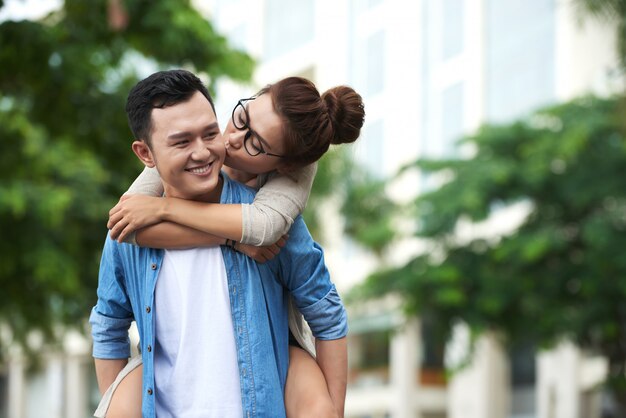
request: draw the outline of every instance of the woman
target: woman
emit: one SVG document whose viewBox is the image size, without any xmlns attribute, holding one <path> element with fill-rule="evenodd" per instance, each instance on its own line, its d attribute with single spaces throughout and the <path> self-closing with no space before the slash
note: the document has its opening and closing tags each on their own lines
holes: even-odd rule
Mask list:
<svg viewBox="0 0 626 418">
<path fill-rule="evenodd" d="M 315 162 L 334 144 L 352 142 L 358 138 L 363 123 L 364 111 L 361 98 L 353 89 L 343 86 L 332 88 L 321 96 L 311 81 L 296 77 L 289 77 L 265 88 L 252 98 L 240 100 L 235 107 L 223 135 L 226 149 L 225 170 L 232 178 L 260 189 L 252 205 L 228 205 L 210 204 L 167 198 L 127 195 L 111 210 L 109 224 L 112 238 L 122 241 L 130 237 L 142 245 L 159 248 L 174 248 L 228 244 L 260 261 L 272 258 L 284 243 L 282 237 L 306 205 L 315 173 Z M 331 399 L 323 374 L 315 361 L 311 340 L 303 335 L 301 318 L 292 316 L 290 326 L 296 340 L 290 348 L 290 363 L 285 392 L 286 411 L 289 417 L 343 415 L 343 399 Z M 141 416 L 141 365 L 128 374 L 115 390 L 107 416 Z M 157 172 L 144 171 L 131 187 L 129 193 L 144 193 L 159 197 L 163 192 Z M 135 239 L 130 236 L 139 229 Z"/>
</svg>

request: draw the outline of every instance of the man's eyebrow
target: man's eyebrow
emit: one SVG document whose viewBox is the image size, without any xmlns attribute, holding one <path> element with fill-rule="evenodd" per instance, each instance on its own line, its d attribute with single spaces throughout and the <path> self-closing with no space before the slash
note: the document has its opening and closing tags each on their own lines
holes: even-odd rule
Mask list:
<svg viewBox="0 0 626 418">
<path fill-rule="evenodd" d="M 170 135 L 168 135 L 167 139 L 179 139 L 188 137 L 192 135 L 192 133 L 188 131 L 184 131 L 180 132 L 177 132 Z M 202 128 L 203 133 L 204 132 L 212 130 L 219 129 L 219 126 L 217 122 L 214 122 Z"/>
</svg>

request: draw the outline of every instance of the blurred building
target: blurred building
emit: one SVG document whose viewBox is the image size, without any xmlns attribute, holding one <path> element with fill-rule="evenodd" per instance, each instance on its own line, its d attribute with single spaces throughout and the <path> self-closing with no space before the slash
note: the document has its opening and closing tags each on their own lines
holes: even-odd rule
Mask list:
<svg viewBox="0 0 626 418">
<path fill-rule="evenodd" d="M 340 0 L 334 1 L 310 0 L 197 0 L 224 35 L 259 61 L 253 85 L 244 87 L 223 83 L 219 89 L 218 112 L 226 121 L 234 98 L 247 97 L 263 85 L 292 74 L 311 78 L 321 91 L 338 84 L 350 84 L 364 96 L 367 116 L 363 134 L 353 147 L 354 156 L 376 174 L 388 177 L 404 164 L 421 156 L 444 157 L 459 155 L 454 142 L 465 133 L 470 133 L 485 122 L 508 122 L 540 107 L 589 92 L 608 94 L 619 86 L 614 27 L 582 17 L 573 0 Z M 604 375 L 606 366 L 602 359 L 590 358 L 566 341 L 554 351 L 538 353 L 534 347 L 518 347 L 507 352 L 489 335 L 479 340 L 473 361 L 445 382 L 444 362 L 451 367 L 465 359 L 469 348 L 467 332 L 461 324 L 445 351 L 431 340 L 427 318 L 407 321 L 396 308 L 396 301 L 386 300 L 350 307 L 350 383 L 346 407 L 346 417 L 495 418 L 599 418 L 602 399 L 596 388 Z M 341 236 L 341 222 L 328 217 L 326 250 L 328 263 L 341 292 L 363 279 L 376 266 L 376 259 Z M 467 234 L 505 232 L 524 217 L 524 206 L 508 209 L 485 225 L 467 228 Z M 433 185 L 432 180 L 414 175 L 401 178 L 388 190 L 397 200 L 404 201 Z M 409 241 L 397 244 L 389 254 L 390 262 L 401 262 L 421 248 L 419 243 Z"/>
<path fill-rule="evenodd" d="M 486 121 L 504 122 L 517 118 L 540 106 L 564 100 L 586 92 L 607 93 L 615 88 L 615 29 L 588 19 L 581 23 L 571 0 L 198 0 L 194 1 L 232 42 L 257 58 L 259 65 L 251 85 L 244 86 L 222 81 L 219 86 L 218 118 L 225 123 L 236 99 L 251 95 L 267 83 L 289 75 L 301 75 L 313 80 L 322 91 L 337 84 L 351 84 L 365 97 L 367 115 L 363 135 L 353 147 L 355 157 L 377 175 L 389 176 L 404 164 L 421 156 L 440 157 L 457 155 L 454 140 Z M 507 352 L 489 335 L 478 341 L 472 363 L 446 379 L 445 366 L 460 364 L 467 355 L 469 336 L 461 324 L 445 349 L 432 340 L 428 318 L 406 320 L 394 299 L 387 299 L 350 307 L 350 378 L 346 409 L 346 417 L 441 418 L 599 418 L 603 400 L 596 388 L 607 367 L 602 359 L 590 358 L 568 342 L 549 352 L 537 353 L 534 347 L 523 347 Z M 12 354 L 0 369 L 0 418 L 24 418 L 39 417 L 76 418 L 88 416 L 99 400 L 88 342 L 72 334 L 61 347 L 43 356 L 41 368 L 31 373 L 19 351 Z M 339 290 L 345 292 L 376 267 L 376 259 L 342 237 L 340 220 L 327 220 L 327 260 Z M 390 193 L 401 202 L 434 185 L 427 179 L 408 174 L 390 188 Z M 481 227 L 491 231 L 503 231 L 523 215 L 523 208 L 515 208 Z M 418 242 L 409 241 L 397 244 L 389 254 L 389 261 L 399 263 L 421 249 Z M 481 232 L 470 228 L 468 234 Z"/>
</svg>

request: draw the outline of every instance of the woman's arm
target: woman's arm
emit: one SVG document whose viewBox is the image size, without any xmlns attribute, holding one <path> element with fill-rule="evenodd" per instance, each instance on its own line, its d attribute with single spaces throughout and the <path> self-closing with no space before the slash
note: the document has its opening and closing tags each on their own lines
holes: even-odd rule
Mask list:
<svg viewBox="0 0 626 418">
<path fill-rule="evenodd" d="M 206 203 L 176 198 L 135 195 L 124 195 L 115 207 L 111 209 L 107 226 L 111 231 L 111 237 L 121 242 L 125 241 L 131 233 L 140 229 L 148 229 L 152 226 L 161 222 L 172 222 L 201 232 L 219 237 L 219 243 L 214 245 L 223 244 L 225 239 L 240 241 L 241 235 L 242 214 L 240 205 Z M 164 239 L 168 238 L 170 229 L 166 229 Z M 189 241 L 188 246 L 192 246 L 196 241 Z M 180 236 L 172 236 L 173 239 L 180 239 Z M 150 246 L 155 247 L 150 242 Z"/>
<path fill-rule="evenodd" d="M 260 188 L 252 204 L 241 204 L 242 224 L 241 243 L 259 246 L 267 245 L 274 242 L 289 231 L 296 217 L 301 214 L 306 206 L 317 168 L 317 164 L 312 164 L 289 174 L 279 174 L 271 176 L 267 182 Z"/>
<path fill-rule="evenodd" d="M 316 165 L 311 165 L 295 172 L 292 176 L 277 175 L 270 179 L 258 192 L 252 204 L 213 204 L 174 198 L 158 198 L 136 195 L 122 197 L 117 205 L 110 211 L 108 226 L 111 230 L 111 238 L 123 241 L 134 231 L 165 221 L 175 223 L 220 237 L 224 239 L 229 239 L 258 246 L 268 246 L 275 243 L 287 233 L 293 221 L 302 211 L 306 205 L 316 170 Z M 161 237 L 166 241 L 170 237 L 166 235 Z M 191 240 L 187 246 L 194 246 Z"/>
<path fill-rule="evenodd" d="M 198 230 L 174 223 L 168 222 L 162 222 L 137 231 L 136 237 L 136 241 L 138 245 L 155 248 L 172 249 L 179 249 L 201 247 L 224 245 L 228 242 L 223 238 L 202 232 Z M 234 249 L 261 263 L 268 261 L 275 257 L 286 242 L 286 237 L 281 237 L 277 242 L 271 245 L 259 247 L 242 244 L 232 241 L 232 245 Z"/>
<path fill-rule="evenodd" d="M 227 241 L 223 238 L 219 237 L 191 228 L 179 224 L 168 222 L 160 222 L 149 227 L 138 230 L 136 234 L 136 239 L 137 245 L 154 248 L 169 249 L 179 249 L 214 246 L 224 245 Z"/>
<path fill-rule="evenodd" d="M 145 167 L 144 169 L 131 185 L 125 194 L 132 194 L 130 195 L 138 194 L 158 197 L 163 195 L 164 189 L 158 172 L 156 168 Z"/>
</svg>

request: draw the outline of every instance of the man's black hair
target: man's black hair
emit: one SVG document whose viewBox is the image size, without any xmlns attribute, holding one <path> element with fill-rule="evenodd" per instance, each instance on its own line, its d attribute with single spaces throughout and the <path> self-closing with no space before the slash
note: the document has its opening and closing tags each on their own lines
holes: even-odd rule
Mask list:
<svg viewBox="0 0 626 418">
<path fill-rule="evenodd" d="M 196 75 L 186 70 L 176 69 L 177 70 L 159 71 L 138 82 L 131 90 L 127 99 L 126 110 L 129 126 L 136 140 L 143 140 L 151 146 L 152 126 L 151 122 L 152 108 L 163 108 L 188 101 L 198 90 L 206 97 L 215 113 L 214 103 L 206 87 Z"/>
</svg>

